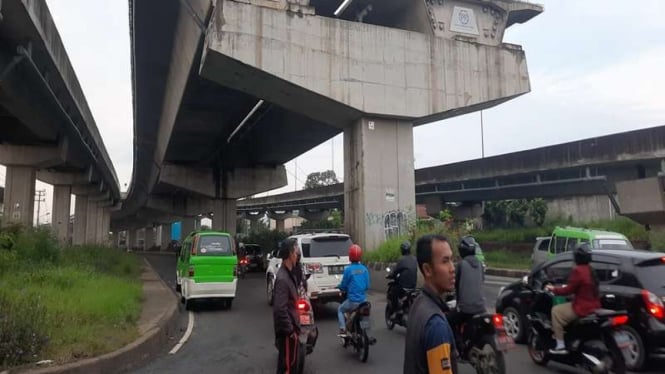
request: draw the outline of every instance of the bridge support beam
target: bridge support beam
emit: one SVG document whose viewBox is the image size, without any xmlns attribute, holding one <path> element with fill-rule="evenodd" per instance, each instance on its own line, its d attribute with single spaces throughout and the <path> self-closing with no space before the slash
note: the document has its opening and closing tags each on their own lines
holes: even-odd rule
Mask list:
<svg viewBox="0 0 665 374">
<path fill-rule="evenodd" d="M 435 195 L 431 195 L 424 198 L 424 203 L 426 207 L 427 214 L 432 217 L 438 217 L 440 212 L 443 208 L 443 203 L 441 197 Z"/>
<path fill-rule="evenodd" d="M 128 250 L 133 250 L 137 247 L 138 241 L 138 230 L 136 229 L 131 229 L 127 231 L 126 243 L 127 249 Z"/>
<path fill-rule="evenodd" d="M 389 237 L 406 233 L 409 225 L 415 218 L 415 194 L 413 144 L 413 127 L 411 123 L 397 120 L 373 118 L 363 118 L 344 130 L 345 198 L 345 229 L 351 236 L 353 241 L 359 243 L 367 250 L 372 250 Z"/>
<path fill-rule="evenodd" d="M 198 224 L 197 223 L 198 219 L 195 217 L 184 217 L 181 222 L 181 240 L 182 240 L 193 231 L 197 229 Z"/>
<path fill-rule="evenodd" d="M 53 190 L 52 221 L 52 226 L 59 241 L 64 244 L 69 244 L 70 239 L 69 228 L 71 201 L 71 185 L 54 185 Z"/>
<path fill-rule="evenodd" d="M 75 245 L 83 245 L 86 241 L 86 234 L 88 219 L 87 215 L 88 209 L 88 195 L 76 195 L 75 202 L 75 214 L 74 218 L 73 243 Z"/>
<path fill-rule="evenodd" d="M 143 250 L 145 251 L 149 250 L 154 246 L 155 242 L 155 229 L 152 227 L 146 227 L 144 230 L 144 237 Z"/>
<path fill-rule="evenodd" d="M 171 241 L 171 224 L 169 223 L 167 224 L 162 224 L 160 227 L 160 251 L 166 251 Z"/>
<path fill-rule="evenodd" d="M 213 202 L 213 208 L 212 229 L 214 230 L 227 232 L 232 235 L 236 235 L 237 213 L 236 211 L 237 207 L 236 199 L 215 199 Z"/>
<path fill-rule="evenodd" d="M 33 226 L 34 212 L 36 170 L 34 167 L 26 166 L 19 166 L 7 165 L 6 170 L 4 202 L 4 213 L 3 226 L 7 226 L 11 224 L 21 224 L 27 226 Z"/>
</svg>

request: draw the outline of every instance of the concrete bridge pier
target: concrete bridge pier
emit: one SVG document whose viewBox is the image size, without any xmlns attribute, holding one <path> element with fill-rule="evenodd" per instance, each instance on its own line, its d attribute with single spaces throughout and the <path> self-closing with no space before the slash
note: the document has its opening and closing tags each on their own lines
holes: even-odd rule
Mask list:
<svg viewBox="0 0 665 374">
<path fill-rule="evenodd" d="M 193 231 L 197 230 L 199 224 L 198 220 L 199 221 L 197 217 L 186 217 L 182 219 L 181 224 L 181 240 L 182 240 Z"/>
<path fill-rule="evenodd" d="M 154 227 L 146 227 L 144 230 L 144 235 L 143 250 L 147 251 L 148 250 L 152 248 L 155 243 L 155 231 Z"/>
<path fill-rule="evenodd" d="M 166 224 L 162 224 L 160 227 L 160 250 L 162 251 L 166 251 L 171 241 L 171 225 L 172 224 L 168 223 Z"/>
<path fill-rule="evenodd" d="M 213 199 L 213 206 L 212 229 L 215 230 L 226 232 L 232 235 L 236 235 L 237 214 L 236 210 L 237 206 L 235 199 Z"/>
<path fill-rule="evenodd" d="M 21 224 L 27 226 L 32 226 L 34 217 L 35 186 L 36 176 L 36 169 L 29 166 L 22 166 L 6 165 L 3 226 L 7 226 L 11 224 Z"/>
<path fill-rule="evenodd" d="M 138 230 L 136 229 L 131 229 L 127 231 L 126 244 L 128 250 L 134 250 L 138 245 Z"/>
<path fill-rule="evenodd" d="M 415 192 L 413 146 L 413 127 L 411 123 L 393 119 L 383 119 L 367 117 L 361 119 L 344 130 L 345 198 L 345 229 L 351 236 L 353 240 L 368 250 L 372 250 L 389 237 L 406 233 L 408 227 L 415 219 Z"/>
</svg>

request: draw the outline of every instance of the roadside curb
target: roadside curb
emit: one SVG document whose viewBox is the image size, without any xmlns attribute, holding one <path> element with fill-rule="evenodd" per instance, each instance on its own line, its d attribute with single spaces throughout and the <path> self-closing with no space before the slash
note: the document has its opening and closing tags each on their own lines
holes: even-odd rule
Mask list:
<svg viewBox="0 0 665 374">
<path fill-rule="evenodd" d="M 180 333 L 178 323 L 179 318 L 177 298 L 167 285 L 159 276 L 147 261 L 144 273 L 140 276 L 143 282 L 143 296 L 146 301 L 143 306 L 142 313 L 138 326 L 141 336 L 133 342 L 115 351 L 103 355 L 69 363 L 63 365 L 43 368 L 37 368 L 33 365 L 9 370 L 10 373 L 48 374 L 75 373 L 116 373 L 127 372 L 142 366 L 161 352 L 176 335 Z M 147 310 L 164 309 L 163 313 L 151 317 L 147 317 L 143 315 Z M 141 324 L 142 319 L 147 321 Z"/>
<path fill-rule="evenodd" d="M 494 268 L 487 268 L 485 273 L 488 275 L 507 277 L 514 278 L 520 278 L 526 275 L 530 272 L 527 270 L 510 269 Z"/>
</svg>

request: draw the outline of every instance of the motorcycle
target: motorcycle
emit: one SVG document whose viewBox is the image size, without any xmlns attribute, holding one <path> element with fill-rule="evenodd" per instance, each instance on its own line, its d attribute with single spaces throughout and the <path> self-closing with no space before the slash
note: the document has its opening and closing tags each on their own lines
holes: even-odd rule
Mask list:
<svg viewBox="0 0 665 374">
<path fill-rule="evenodd" d="M 237 274 L 239 278 L 244 279 L 246 274 L 248 270 L 248 265 L 249 261 L 247 257 L 245 256 L 246 257 L 241 257 L 238 263 L 238 267 Z"/>
<path fill-rule="evenodd" d="M 451 326 L 455 335 L 456 344 L 460 359 L 460 363 L 468 363 L 475 369 L 477 374 L 506 374 L 506 369 L 504 353 L 516 346 L 512 338 L 506 334 L 504 327 L 502 314 L 481 313 L 474 316 L 468 321 L 460 326 Z M 447 300 L 447 304 L 450 310 L 446 315 L 450 318 L 456 310 L 456 301 L 450 295 Z"/>
<path fill-rule="evenodd" d="M 388 329 L 392 330 L 396 324 L 407 327 L 409 310 L 413 302 L 420 292 L 418 289 L 405 289 L 403 294 L 399 300 L 399 305 L 393 306 L 390 300 L 390 296 L 396 287 L 400 287 L 397 283 L 400 274 L 391 277 L 391 269 L 386 267 L 387 274 L 385 279 L 389 279 L 388 288 L 386 295 L 388 301 L 385 310 L 385 322 Z"/>
<path fill-rule="evenodd" d="M 528 341 L 528 352 L 533 362 L 544 367 L 551 360 L 568 365 L 578 367 L 593 373 L 616 373 L 621 374 L 626 372 L 623 350 L 628 349 L 630 345 L 629 337 L 620 330 L 620 326 L 625 325 L 629 318 L 625 311 L 617 311 L 601 309 L 566 326 L 564 338 L 567 354 L 552 354 L 548 351 L 556 346 L 556 342 L 552 335 L 552 328 L 550 316 L 554 296 L 551 292 L 540 290 L 535 292 L 534 303 L 527 314 L 531 327 L 530 335 Z"/>
<path fill-rule="evenodd" d="M 361 362 L 367 362 L 369 351 L 369 346 L 376 344 L 376 339 L 370 335 L 371 325 L 370 312 L 371 314 L 371 305 L 368 301 L 360 304 L 358 308 L 349 313 L 345 313 L 346 321 L 346 335 L 341 337 L 341 343 L 343 348 L 351 347 L 353 348 Z"/>
<path fill-rule="evenodd" d="M 301 329 L 299 337 L 299 345 L 297 361 L 297 368 L 296 373 L 299 374 L 303 373 L 305 362 L 305 357 L 313 352 L 315 346 L 318 338 L 318 328 L 314 322 L 314 315 L 311 303 L 306 296 L 303 296 L 297 300 L 297 310 L 299 317 L 300 325 Z"/>
</svg>

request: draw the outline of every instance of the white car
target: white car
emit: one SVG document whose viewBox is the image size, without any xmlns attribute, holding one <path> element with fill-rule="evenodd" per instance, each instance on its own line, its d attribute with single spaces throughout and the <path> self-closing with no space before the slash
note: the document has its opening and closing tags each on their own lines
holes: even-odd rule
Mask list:
<svg viewBox="0 0 665 374">
<path fill-rule="evenodd" d="M 348 255 L 348 249 L 353 243 L 349 235 L 333 233 L 324 233 L 320 234 L 306 234 L 294 235 L 288 238 L 296 239 L 302 255 L 301 262 L 305 272 L 311 275 L 307 283 L 307 293 L 311 302 L 322 304 L 332 301 L 340 302 L 344 300 L 340 291 L 336 288 L 341 282 L 344 270 L 350 263 Z M 276 250 L 269 257 L 269 262 L 266 272 L 267 297 L 268 303 L 272 306 L 273 298 L 274 279 L 282 260 L 276 257 Z"/>
</svg>

